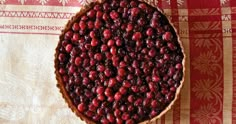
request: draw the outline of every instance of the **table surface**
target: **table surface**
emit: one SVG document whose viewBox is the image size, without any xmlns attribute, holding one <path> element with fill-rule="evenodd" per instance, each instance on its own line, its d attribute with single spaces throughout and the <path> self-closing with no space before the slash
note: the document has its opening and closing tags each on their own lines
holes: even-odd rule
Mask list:
<svg viewBox="0 0 236 124">
<path fill-rule="evenodd" d="M 71 112 L 64 101 L 56 86 L 53 64 L 55 48 L 57 44 L 60 31 L 64 26 L 67 21 L 75 12 L 79 11 L 81 6 L 93 0 L 0 0 L 0 124 L 43 124 L 50 123 L 63 124 L 84 123 Z M 186 65 L 186 73 L 184 86 L 181 92 L 180 99 L 176 102 L 174 106 L 165 116 L 153 123 L 166 124 L 236 124 L 236 27 L 236 0 L 230 0 L 147 0 L 150 4 L 163 8 L 166 14 L 174 24 L 178 31 L 184 46 L 187 58 Z"/>
</svg>

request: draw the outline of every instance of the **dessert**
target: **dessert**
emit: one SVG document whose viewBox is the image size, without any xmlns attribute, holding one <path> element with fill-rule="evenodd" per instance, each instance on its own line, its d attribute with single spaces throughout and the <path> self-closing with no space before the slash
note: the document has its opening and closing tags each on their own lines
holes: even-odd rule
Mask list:
<svg viewBox="0 0 236 124">
<path fill-rule="evenodd" d="M 172 106 L 178 95 L 183 84 L 184 70 L 184 55 L 183 48 L 173 27 L 165 16 L 160 10 L 149 5 L 144 2 L 133 0 L 105 0 L 92 3 L 84 8 L 73 17 L 68 23 L 60 36 L 60 40 L 56 49 L 55 60 L 56 78 L 58 82 L 57 85 L 69 106 L 80 118 L 88 123 L 100 123 L 105 124 L 114 123 L 123 124 L 147 123 L 161 117 Z"/>
</svg>

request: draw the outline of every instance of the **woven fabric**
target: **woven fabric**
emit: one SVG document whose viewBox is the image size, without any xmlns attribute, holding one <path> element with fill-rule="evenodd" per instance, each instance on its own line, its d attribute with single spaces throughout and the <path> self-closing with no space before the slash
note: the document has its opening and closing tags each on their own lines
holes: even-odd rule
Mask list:
<svg viewBox="0 0 236 124">
<path fill-rule="evenodd" d="M 72 124 L 85 123 L 75 116 L 67 106 L 61 95 L 56 87 L 56 82 L 54 72 L 54 55 L 56 46 L 58 42 L 60 31 L 71 17 L 80 10 L 81 6 L 85 5 L 94 0 L 0 0 L 0 124 L 13 124 L 17 123 L 28 124 L 43 124 L 47 123 L 66 124 Z M 185 52 L 187 57 L 185 82 L 180 97 L 176 102 L 173 108 L 169 111 L 160 119 L 152 124 L 236 124 L 236 0 L 230 0 L 145 0 L 150 4 L 162 8 L 176 28 L 184 45 Z"/>
</svg>

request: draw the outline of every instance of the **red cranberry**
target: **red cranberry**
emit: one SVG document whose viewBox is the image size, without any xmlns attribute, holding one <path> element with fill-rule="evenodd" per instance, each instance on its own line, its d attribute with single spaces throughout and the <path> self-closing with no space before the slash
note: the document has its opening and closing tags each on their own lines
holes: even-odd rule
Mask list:
<svg viewBox="0 0 236 124">
<path fill-rule="evenodd" d="M 111 47 L 110 52 L 112 55 L 116 55 L 117 51 L 116 47 L 112 46 L 114 47 Z"/>
<path fill-rule="evenodd" d="M 131 16 L 135 17 L 140 13 L 140 9 L 138 8 L 132 8 L 131 11 Z"/>
<path fill-rule="evenodd" d="M 121 93 L 117 92 L 114 96 L 115 100 L 118 101 L 121 99 L 122 95 Z"/>
<path fill-rule="evenodd" d="M 123 124 L 123 120 L 120 118 L 116 118 L 116 123 L 119 124 Z"/>
<path fill-rule="evenodd" d="M 101 121 L 102 124 L 109 124 L 109 120 L 105 118 L 102 118 Z"/>
<path fill-rule="evenodd" d="M 158 104 L 157 100 L 152 100 L 151 105 L 153 108 L 157 108 L 159 103 Z"/>
<path fill-rule="evenodd" d="M 163 39 L 167 41 L 171 41 L 173 37 L 172 33 L 170 32 L 165 32 L 162 37 L 163 37 Z"/>
<path fill-rule="evenodd" d="M 101 51 L 104 52 L 108 49 L 107 45 L 103 44 L 101 47 Z"/>
<path fill-rule="evenodd" d="M 133 86 L 132 85 L 131 90 L 135 93 L 139 92 L 139 90 L 138 86 Z"/>
<path fill-rule="evenodd" d="M 95 98 L 95 99 L 92 100 L 92 102 L 93 106 L 98 107 L 100 105 L 100 101 L 99 100 Z"/>
<path fill-rule="evenodd" d="M 107 46 L 110 47 L 114 46 L 115 42 L 115 41 L 111 39 L 111 41 L 110 39 L 107 43 Z"/>
<path fill-rule="evenodd" d="M 76 57 L 75 61 L 75 65 L 79 66 L 80 65 L 82 64 L 82 59 L 80 57 Z"/>
<path fill-rule="evenodd" d="M 124 95 L 125 94 L 127 93 L 127 89 L 125 87 L 121 87 L 119 90 L 120 93 Z"/>
<path fill-rule="evenodd" d="M 97 114 L 101 116 L 103 116 L 105 112 L 104 109 L 100 108 L 97 109 Z"/>
<path fill-rule="evenodd" d="M 109 39 L 112 35 L 110 30 L 109 29 L 105 29 L 103 32 L 103 35 L 105 39 Z"/>
<path fill-rule="evenodd" d="M 97 18 L 101 19 L 103 15 L 103 12 L 101 11 L 97 11 L 96 16 Z"/>
<path fill-rule="evenodd" d="M 126 72 L 124 68 L 119 68 L 118 71 L 118 75 L 121 76 L 125 76 L 126 74 Z"/>
<path fill-rule="evenodd" d="M 161 80 L 160 79 L 157 75 L 153 75 L 155 76 L 152 76 L 152 80 L 153 82 L 157 82 Z"/>
<path fill-rule="evenodd" d="M 109 15 L 106 13 L 104 13 L 102 18 L 105 22 L 106 21 L 109 19 Z"/>
<path fill-rule="evenodd" d="M 124 105 L 123 104 L 120 108 L 120 109 L 122 112 L 126 112 L 127 111 L 127 107 Z"/>
<path fill-rule="evenodd" d="M 95 47 L 96 46 L 97 46 L 99 42 L 98 41 L 97 39 L 92 39 L 91 44 L 91 46 Z"/>
<path fill-rule="evenodd" d="M 102 72 L 105 70 L 105 66 L 101 65 L 98 65 L 97 67 L 97 71 Z"/>
<path fill-rule="evenodd" d="M 178 63 L 179 64 L 176 64 L 175 68 L 179 70 L 182 69 L 182 64 Z"/>
<path fill-rule="evenodd" d="M 78 30 L 79 32 L 79 24 L 78 23 L 74 23 L 72 27 L 73 31 L 77 32 Z"/>
<path fill-rule="evenodd" d="M 83 112 L 87 109 L 85 104 L 84 103 L 80 103 L 78 106 L 78 110 L 81 112 Z"/>
<path fill-rule="evenodd" d="M 146 95 L 146 97 L 150 99 L 154 97 L 152 96 L 154 96 L 152 92 L 147 92 Z"/>
<path fill-rule="evenodd" d="M 85 15 L 81 17 L 82 22 L 83 21 L 87 21 L 88 19 L 89 18 Z"/>
<path fill-rule="evenodd" d="M 157 28 L 158 26 L 158 20 L 156 19 L 152 19 L 151 22 L 151 24 L 150 24 L 152 28 Z"/>
<path fill-rule="evenodd" d="M 123 86 L 127 88 L 130 88 L 131 87 L 131 83 L 128 81 L 126 80 L 123 82 Z"/>
<path fill-rule="evenodd" d="M 81 30 L 85 30 L 86 26 L 86 23 L 84 21 L 80 21 L 79 24 L 79 26 Z"/>
<path fill-rule="evenodd" d="M 121 115 L 121 111 L 119 109 L 115 109 L 114 113 L 115 117 L 120 117 Z"/>
<path fill-rule="evenodd" d="M 101 6 L 99 5 L 95 5 L 94 8 L 94 10 L 98 11 L 101 10 Z"/>
<path fill-rule="evenodd" d="M 105 96 L 103 95 L 98 95 L 97 98 L 98 100 L 103 101 L 105 100 Z"/>
<path fill-rule="evenodd" d="M 168 42 L 167 45 L 169 49 L 173 51 L 177 49 L 176 48 L 173 43 Z"/>
<path fill-rule="evenodd" d="M 145 10 L 147 9 L 147 5 L 144 3 L 140 3 L 138 6 L 140 9 Z"/>
<path fill-rule="evenodd" d="M 132 37 L 133 38 L 131 39 L 136 41 L 141 39 L 142 38 L 142 34 L 139 32 L 135 32 Z"/>
<path fill-rule="evenodd" d="M 110 114 L 107 114 L 107 119 L 110 121 L 108 122 L 114 123 L 115 122 L 115 118 L 112 114 L 108 113 Z"/>
<path fill-rule="evenodd" d="M 153 34 L 153 29 L 152 28 L 148 28 L 146 32 L 147 37 L 148 36 L 152 36 Z"/>
<path fill-rule="evenodd" d="M 102 22 L 101 21 L 97 19 L 94 24 L 95 28 L 98 29 L 102 26 Z"/>
<path fill-rule="evenodd" d="M 124 120 L 128 120 L 130 117 L 131 116 L 127 113 L 123 113 L 122 116 L 123 121 Z"/>
<path fill-rule="evenodd" d="M 99 94 L 103 94 L 105 90 L 106 89 L 102 86 L 98 86 L 96 90 L 96 93 Z"/>
<path fill-rule="evenodd" d="M 126 31 L 129 32 L 133 30 L 133 24 L 129 23 L 127 26 Z"/>
<path fill-rule="evenodd" d="M 124 7 L 123 8 L 127 7 L 128 4 L 126 0 L 125 2 L 124 0 L 120 2 L 120 7 Z"/>
<path fill-rule="evenodd" d="M 140 98 L 138 98 L 134 103 L 135 106 L 140 106 L 142 104 L 143 100 Z"/>
<path fill-rule="evenodd" d="M 73 46 L 71 45 L 73 44 L 70 44 L 66 45 L 65 51 L 66 50 L 69 54 L 71 51 Z"/>
<path fill-rule="evenodd" d="M 65 39 L 68 40 L 72 38 L 73 34 L 73 32 L 71 31 L 67 31 L 65 34 Z"/>
<path fill-rule="evenodd" d="M 94 57 L 96 60 L 100 61 L 104 58 L 102 58 L 102 54 L 100 53 L 96 53 L 94 56 Z"/>
<path fill-rule="evenodd" d="M 132 119 L 130 119 L 126 121 L 126 124 L 135 124 L 135 121 Z"/>
<path fill-rule="evenodd" d="M 109 81 L 108 87 L 112 87 L 116 85 L 117 81 L 116 78 L 110 78 Z"/>
<path fill-rule="evenodd" d="M 152 110 L 150 114 L 150 116 L 151 118 L 157 116 L 158 113 L 154 110 Z"/>
<path fill-rule="evenodd" d="M 118 18 L 119 16 L 119 15 L 116 11 L 112 11 L 111 13 L 110 11 L 110 17 L 114 20 Z"/>
<path fill-rule="evenodd" d="M 149 56 L 151 57 L 155 57 L 156 55 L 156 51 L 153 47 L 148 53 Z"/>
<path fill-rule="evenodd" d="M 122 46 L 123 42 L 122 44 L 123 41 L 119 39 L 116 40 L 116 45 L 118 46 Z"/>
<path fill-rule="evenodd" d="M 129 95 L 128 97 L 128 101 L 131 103 L 133 103 L 135 99 L 136 98 L 132 95 Z"/>
</svg>

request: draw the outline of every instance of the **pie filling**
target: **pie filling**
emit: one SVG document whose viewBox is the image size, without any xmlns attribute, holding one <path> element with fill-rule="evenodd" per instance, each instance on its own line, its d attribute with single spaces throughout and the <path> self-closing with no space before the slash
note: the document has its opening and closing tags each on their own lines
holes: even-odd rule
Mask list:
<svg viewBox="0 0 236 124">
<path fill-rule="evenodd" d="M 165 16 L 157 9 L 143 2 L 133 0 L 106 0 L 102 3 L 96 3 L 88 10 L 71 23 L 69 29 L 64 31 L 58 45 L 58 49 L 56 59 L 56 71 L 64 86 L 70 99 L 79 112 L 91 121 L 104 124 L 113 123 L 120 123 L 133 124 L 149 120 L 158 115 L 166 108 L 175 97 L 177 88 L 179 87 L 183 76 L 183 66 L 182 62 L 184 56 L 175 31 Z"/>
</svg>

